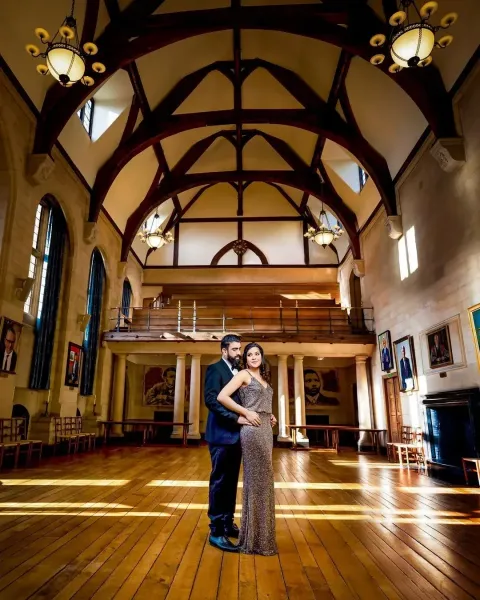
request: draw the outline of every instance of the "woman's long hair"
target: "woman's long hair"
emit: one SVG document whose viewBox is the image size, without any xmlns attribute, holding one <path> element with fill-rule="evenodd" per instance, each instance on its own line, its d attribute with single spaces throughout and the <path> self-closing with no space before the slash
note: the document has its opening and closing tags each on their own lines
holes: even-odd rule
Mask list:
<svg viewBox="0 0 480 600">
<path fill-rule="evenodd" d="M 260 352 L 262 360 L 260 367 L 260 373 L 262 377 L 266 382 L 270 383 L 270 373 L 267 368 L 267 364 L 265 358 L 263 348 L 259 344 L 255 342 L 250 342 L 252 343 L 247 344 L 244 350 L 242 362 L 245 369 L 248 369 L 247 356 L 248 352 L 253 348 L 257 348 Z"/>
</svg>

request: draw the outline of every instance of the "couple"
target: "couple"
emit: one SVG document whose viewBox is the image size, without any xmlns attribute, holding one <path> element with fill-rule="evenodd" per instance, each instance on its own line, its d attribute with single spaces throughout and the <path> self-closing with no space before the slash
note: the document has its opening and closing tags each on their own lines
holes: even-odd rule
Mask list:
<svg viewBox="0 0 480 600">
<path fill-rule="evenodd" d="M 224 551 L 268 555 L 276 555 L 274 484 L 272 458 L 273 437 L 272 430 L 277 421 L 272 413 L 272 401 L 273 391 L 267 380 L 263 349 L 254 342 L 247 345 L 243 353 L 243 364 L 245 368 L 241 371 L 241 339 L 234 335 L 226 335 L 221 342 L 222 360 L 208 367 L 205 382 L 205 402 L 209 410 L 206 432 L 212 463 L 209 491 L 210 544 Z M 233 522 L 239 473 L 243 454 L 243 505 L 240 531 Z M 228 538 L 239 538 L 238 545 L 233 544 Z"/>
</svg>

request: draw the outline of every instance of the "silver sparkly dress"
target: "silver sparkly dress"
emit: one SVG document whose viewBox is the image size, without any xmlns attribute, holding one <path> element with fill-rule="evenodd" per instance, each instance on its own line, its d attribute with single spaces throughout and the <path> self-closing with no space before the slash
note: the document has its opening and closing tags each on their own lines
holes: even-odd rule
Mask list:
<svg viewBox="0 0 480 600">
<path fill-rule="evenodd" d="M 273 437 L 270 419 L 272 412 L 272 402 L 273 390 L 268 384 L 266 388 L 252 375 L 250 383 L 239 390 L 239 398 L 243 407 L 258 413 L 261 419 L 261 426 L 243 426 L 240 433 L 243 461 L 243 505 L 239 540 L 240 552 L 250 554 L 273 555 L 277 553 L 277 548 L 275 536 L 275 515 L 274 482 L 272 459 Z"/>
</svg>

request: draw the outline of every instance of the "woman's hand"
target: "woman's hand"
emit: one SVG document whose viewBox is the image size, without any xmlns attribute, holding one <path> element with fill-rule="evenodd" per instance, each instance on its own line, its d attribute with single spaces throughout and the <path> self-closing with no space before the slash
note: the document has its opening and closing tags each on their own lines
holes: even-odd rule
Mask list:
<svg viewBox="0 0 480 600">
<path fill-rule="evenodd" d="M 277 424 L 277 420 L 273 414 L 272 414 L 270 418 L 271 427 L 273 428 Z"/>
<path fill-rule="evenodd" d="M 245 417 L 241 416 L 238 419 L 237 423 L 240 425 L 244 426 L 248 426 L 252 425 L 250 423 Z"/>
<path fill-rule="evenodd" d="M 252 425 L 256 426 L 260 426 L 261 422 L 259 415 L 255 412 L 253 411 L 247 410 L 245 417 L 249 422 Z"/>
</svg>

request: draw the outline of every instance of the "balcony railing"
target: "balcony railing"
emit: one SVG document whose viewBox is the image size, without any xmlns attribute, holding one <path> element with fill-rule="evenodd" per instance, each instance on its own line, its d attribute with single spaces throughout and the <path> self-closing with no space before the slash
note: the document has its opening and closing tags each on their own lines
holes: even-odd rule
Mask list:
<svg viewBox="0 0 480 600">
<path fill-rule="evenodd" d="M 346 309 L 339 307 L 302 306 L 298 304 L 286 306 L 281 303 L 277 306 L 254 306 L 250 307 L 238 306 L 211 306 L 199 305 L 195 302 L 188 304 L 179 303 L 175 306 L 168 305 L 164 307 L 126 309 L 119 307 L 112 309 L 110 332 L 166 332 L 184 334 L 224 334 L 228 332 L 242 334 L 260 334 L 321 335 L 337 336 L 342 335 L 368 335 L 374 333 L 373 308 L 353 307 Z"/>
</svg>

